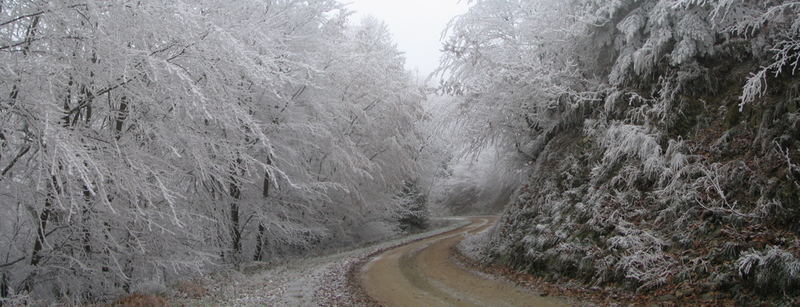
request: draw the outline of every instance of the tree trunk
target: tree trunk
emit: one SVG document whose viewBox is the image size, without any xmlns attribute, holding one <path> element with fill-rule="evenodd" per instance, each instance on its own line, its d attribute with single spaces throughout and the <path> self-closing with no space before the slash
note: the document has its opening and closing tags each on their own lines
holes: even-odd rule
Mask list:
<svg viewBox="0 0 800 307">
<path fill-rule="evenodd" d="M 263 259 L 263 251 L 265 243 L 264 240 L 266 229 L 266 228 L 263 223 L 260 223 L 258 227 L 258 232 L 256 242 L 256 247 L 253 260 L 256 261 L 262 261 Z"/>
<path fill-rule="evenodd" d="M 124 123 L 128 115 L 128 109 L 127 111 L 128 105 L 127 98 L 123 96 L 120 100 L 120 104 L 117 116 L 116 115 L 114 130 L 116 135 L 116 139 L 119 140 L 122 134 L 123 126 L 124 128 Z M 110 96 L 110 92 L 107 94 Z"/>
<path fill-rule="evenodd" d="M 31 23 L 28 28 L 26 33 L 25 44 L 25 45 L 22 50 L 23 54 L 23 55 L 27 56 L 29 54 L 30 50 L 30 46 L 33 41 L 34 41 L 34 37 L 36 34 L 40 20 L 40 16 L 36 16 Z"/>
<path fill-rule="evenodd" d="M 40 213 L 37 225 L 36 226 L 36 238 L 32 252 L 30 265 L 37 266 L 41 263 L 42 257 L 41 253 L 43 249 L 46 236 L 47 225 L 50 219 L 51 212 L 56 195 L 61 194 L 55 175 L 52 175 L 49 185 L 50 190 L 49 190 L 45 199 L 44 207 Z"/>
<path fill-rule="evenodd" d="M 263 261 L 263 251 L 265 242 L 264 242 L 266 234 L 266 228 L 262 222 L 259 223 L 255 252 L 254 255 L 254 261 Z M 269 197 L 270 189 L 270 183 L 271 179 L 269 171 L 265 171 L 263 183 L 262 196 L 265 200 Z M 270 157 L 267 160 L 267 165 L 272 165 L 272 161 Z"/>
<path fill-rule="evenodd" d="M 85 206 L 82 211 L 82 228 L 83 236 L 82 240 L 84 253 L 88 258 L 92 252 L 91 240 L 91 231 L 89 225 L 91 222 L 91 212 L 89 206 L 92 199 L 92 195 L 89 189 L 89 187 L 84 184 L 83 189 L 83 194 L 85 203 L 86 202 Z"/>
<path fill-rule="evenodd" d="M 232 257 L 234 261 L 239 262 L 236 260 L 240 254 L 241 250 L 241 234 L 239 212 L 239 206 L 238 201 L 241 197 L 241 193 L 239 183 L 234 179 L 230 184 L 230 195 L 234 200 L 230 205 L 230 214 L 232 246 Z"/>
<path fill-rule="evenodd" d="M 0 299 L 8 298 L 10 294 L 8 282 L 8 278 L 5 272 L 1 274 L 0 275 Z M 4 306 L 3 305 L 3 301 L 1 299 L 0 301 L 0 307 Z"/>
<path fill-rule="evenodd" d="M 44 207 L 40 214 L 38 224 L 37 222 L 36 238 L 32 252 L 31 260 L 30 264 L 33 266 L 38 266 L 41 262 L 41 252 L 44 245 L 46 228 L 50 217 L 50 213 L 52 206 L 52 201 L 53 197 L 52 193 L 48 193 L 46 198 Z"/>
</svg>

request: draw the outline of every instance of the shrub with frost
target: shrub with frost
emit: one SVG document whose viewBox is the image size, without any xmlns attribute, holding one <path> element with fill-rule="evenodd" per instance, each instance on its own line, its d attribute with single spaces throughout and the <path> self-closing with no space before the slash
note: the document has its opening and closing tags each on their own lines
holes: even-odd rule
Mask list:
<svg viewBox="0 0 800 307">
<path fill-rule="evenodd" d="M 795 294 L 800 288 L 800 259 L 790 252 L 776 246 L 772 246 L 767 249 L 762 251 L 753 250 L 743 253 L 736 262 L 740 276 L 749 282 L 753 284 L 762 291 L 769 292 L 777 290 L 786 293 Z"/>
</svg>

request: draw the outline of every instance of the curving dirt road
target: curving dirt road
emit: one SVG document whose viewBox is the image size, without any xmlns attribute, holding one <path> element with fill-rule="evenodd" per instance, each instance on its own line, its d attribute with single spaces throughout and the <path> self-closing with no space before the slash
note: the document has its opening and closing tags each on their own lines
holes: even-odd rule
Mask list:
<svg viewBox="0 0 800 307">
<path fill-rule="evenodd" d="M 386 306 L 563 306 L 569 306 L 567 302 L 558 298 L 541 296 L 516 286 L 509 282 L 482 277 L 459 266 L 450 259 L 450 250 L 461 241 L 466 233 L 477 233 L 491 227 L 498 219 L 493 217 L 474 217 L 469 219 L 471 224 L 458 229 L 409 244 L 400 246 L 382 253 L 374 258 L 362 268 L 361 281 L 366 292 L 380 304 Z"/>
</svg>

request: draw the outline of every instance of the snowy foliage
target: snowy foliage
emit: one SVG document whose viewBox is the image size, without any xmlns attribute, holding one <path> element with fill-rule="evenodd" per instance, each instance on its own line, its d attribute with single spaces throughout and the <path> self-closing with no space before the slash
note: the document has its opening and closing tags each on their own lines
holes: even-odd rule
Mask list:
<svg viewBox="0 0 800 307">
<path fill-rule="evenodd" d="M 0 2 L 0 160 L 0 292 L 16 297 L 77 303 L 102 302 L 153 283 L 162 284 L 207 268 L 303 252 L 309 249 L 384 236 L 398 229 L 398 215 L 408 209 L 393 199 L 407 183 L 419 177 L 422 134 L 414 124 L 422 115 L 419 102 L 424 98 L 405 70 L 403 55 L 395 48 L 385 26 L 372 18 L 350 26 L 344 4 L 333 0 L 293 1 L 38 1 L 14 0 Z"/>
<path fill-rule="evenodd" d="M 464 96 L 463 106 L 477 127 L 476 146 L 492 142 L 506 145 L 507 151 L 529 160 L 531 178 L 506 213 L 488 245 L 489 256 L 531 272 L 578 278 L 593 284 L 615 283 L 644 291 L 663 285 L 704 280 L 724 291 L 732 288 L 727 276 L 737 276 L 746 289 L 762 289 L 767 296 L 777 294 L 775 288 L 797 296 L 794 268 L 798 255 L 797 227 L 800 172 L 797 167 L 799 142 L 797 72 L 800 49 L 797 44 L 800 2 L 792 1 L 718 0 L 624 0 L 614 1 L 496 0 L 475 2 L 469 12 L 455 20 L 448 31 L 442 70 L 443 88 Z M 754 275 L 766 280 L 747 283 Z M 767 249 L 765 243 L 782 247 Z"/>
<path fill-rule="evenodd" d="M 763 252 L 750 251 L 744 253 L 737 261 L 738 270 L 740 275 L 745 278 L 750 279 L 759 287 L 769 292 L 773 286 L 782 291 L 790 291 L 800 286 L 800 260 L 795 255 L 780 248 L 780 247 L 773 246 Z"/>
</svg>

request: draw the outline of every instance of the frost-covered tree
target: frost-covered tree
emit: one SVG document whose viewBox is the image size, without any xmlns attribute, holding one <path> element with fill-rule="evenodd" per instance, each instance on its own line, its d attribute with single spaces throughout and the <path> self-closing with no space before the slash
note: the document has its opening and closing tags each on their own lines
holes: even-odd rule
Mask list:
<svg viewBox="0 0 800 307">
<path fill-rule="evenodd" d="M 100 302 L 153 285 L 162 285 L 185 273 L 206 269 L 209 264 L 234 264 L 303 250 L 344 238 L 359 240 L 366 234 L 357 229 L 365 221 L 373 221 L 381 236 L 397 229 L 395 195 L 418 174 L 416 121 L 421 96 L 404 70 L 402 55 L 395 48 L 385 28 L 376 20 L 352 28 L 344 5 L 334 0 L 292 1 L 39 1 L 13 0 L 0 2 L 0 118 L 0 297 L 22 303 L 54 299 L 77 303 Z"/>
<path fill-rule="evenodd" d="M 475 1 L 468 13 L 453 20 L 445 34 L 447 38 L 439 74 L 444 77 L 443 88 L 450 93 L 464 96 L 465 111 L 472 114 L 470 126 L 463 128 L 473 132 L 471 143 L 476 149 L 494 142 L 511 145 L 521 152 L 528 153 L 537 146 L 530 141 L 531 131 L 538 134 L 554 129 L 554 115 L 562 112 L 571 99 L 585 100 L 587 86 L 593 82 L 580 75 L 575 57 L 565 56 L 566 52 L 580 47 L 582 26 L 570 13 L 577 5 L 575 1 Z"/>
</svg>

